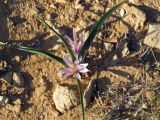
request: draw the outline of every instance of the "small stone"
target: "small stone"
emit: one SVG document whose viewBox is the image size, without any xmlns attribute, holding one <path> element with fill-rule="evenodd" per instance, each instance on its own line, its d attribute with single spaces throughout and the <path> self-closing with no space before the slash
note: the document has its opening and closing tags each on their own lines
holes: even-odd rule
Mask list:
<svg viewBox="0 0 160 120">
<path fill-rule="evenodd" d="M 78 92 L 73 90 L 70 88 L 66 86 L 58 85 L 57 84 L 55 92 L 53 93 L 53 97 L 52 97 L 55 104 L 57 110 L 58 110 L 62 113 L 67 112 L 65 111 L 69 110 L 80 103 L 79 102 Z"/>
<path fill-rule="evenodd" d="M 53 3 L 52 5 L 51 3 L 50 7 L 52 8 L 56 8 Z"/>
<path fill-rule="evenodd" d="M 148 32 L 144 40 L 144 44 L 149 45 L 147 46 L 158 48 L 160 51 L 160 38 L 159 40 L 160 36 L 160 24 L 156 23 L 150 23 L 149 25 Z"/>
<path fill-rule="evenodd" d="M 58 49 L 62 46 L 57 44 L 51 49 L 56 50 L 60 50 Z"/>
<path fill-rule="evenodd" d="M 20 62 L 21 59 L 20 56 L 15 56 L 15 60 L 16 62 Z"/>
<path fill-rule="evenodd" d="M 106 51 L 111 52 L 113 49 L 114 45 L 111 43 L 104 43 L 104 46 Z"/>
<path fill-rule="evenodd" d="M 3 61 L 0 60 L 0 71 L 5 71 L 6 70 L 8 66 L 7 62 Z"/>
<path fill-rule="evenodd" d="M 126 16 L 122 19 L 131 25 L 136 31 L 138 30 L 142 30 L 143 26 L 144 28 L 144 23 L 146 20 L 146 14 L 142 11 L 136 7 L 127 5 L 124 5 L 124 8 L 126 12 Z"/>
<path fill-rule="evenodd" d="M 46 19 L 49 20 L 51 20 L 51 15 L 47 13 L 46 15 Z"/>
<path fill-rule="evenodd" d="M 21 74 L 16 72 L 8 72 L 3 78 L 7 83 L 11 84 L 16 87 L 23 87 L 24 85 L 24 80 Z"/>
<path fill-rule="evenodd" d="M 13 86 L 19 87 L 23 87 L 24 85 L 24 80 L 21 74 L 17 72 L 13 72 L 13 78 L 12 76 L 13 80 Z"/>
<path fill-rule="evenodd" d="M 121 8 L 120 11 L 120 16 L 123 17 L 126 13 L 125 9 Z"/>
<path fill-rule="evenodd" d="M 122 52 L 122 58 L 126 57 L 130 52 L 129 51 L 127 44 L 125 44 L 123 49 Z"/>
<path fill-rule="evenodd" d="M 64 4 L 67 3 L 67 0 L 56 0 L 56 2 Z"/>
<path fill-rule="evenodd" d="M 109 64 L 110 65 L 116 65 L 119 61 L 117 54 L 116 56 L 115 54 Z"/>
<path fill-rule="evenodd" d="M 8 98 L 4 96 L 0 96 L 0 107 L 1 107 L 8 103 Z"/>
</svg>

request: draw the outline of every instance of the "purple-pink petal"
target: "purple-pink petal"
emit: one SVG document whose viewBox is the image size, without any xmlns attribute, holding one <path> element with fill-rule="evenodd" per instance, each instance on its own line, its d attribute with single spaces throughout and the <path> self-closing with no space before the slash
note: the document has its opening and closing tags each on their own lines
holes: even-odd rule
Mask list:
<svg viewBox="0 0 160 120">
<path fill-rule="evenodd" d="M 64 68 L 64 69 L 60 71 L 60 74 L 64 76 L 64 78 L 68 78 L 67 77 L 72 75 L 73 74 L 70 69 L 71 68 Z"/>
<path fill-rule="evenodd" d="M 78 71 L 81 73 L 85 73 L 90 71 L 86 68 L 88 65 L 88 63 L 84 63 L 86 64 L 82 64 L 78 65 Z"/>
<path fill-rule="evenodd" d="M 83 64 L 79 64 L 79 66 L 82 66 L 86 68 L 88 65 L 88 63 L 81 63 Z"/>
<path fill-rule="evenodd" d="M 65 55 L 63 59 L 66 64 L 70 67 L 74 64 L 73 63 L 71 59 L 68 55 Z"/>
<path fill-rule="evenodd" d="M 76 73 L 75 75 L 80 81 L 81 79 L 81 75 L 78 73 Z"/>
<path fill-rule="evenodd" d="M 78 43 L 76 42 L 78 42 L 77 32 L 76 34 L 75 29 L 73 29 L 73 38 L 74 42 Z"/>
<path fill-rule="evenodd" d="M 61 70 L 60 71 L 60 72 L 62 75 L 70 72 L 70 68 L 65 68 Z"/>
<path fill-rule="evenodd" d="M 85 73 L 90 71 L 86 68 L 84 68 L 78 71 L 81 73 Z"/>
</svg>

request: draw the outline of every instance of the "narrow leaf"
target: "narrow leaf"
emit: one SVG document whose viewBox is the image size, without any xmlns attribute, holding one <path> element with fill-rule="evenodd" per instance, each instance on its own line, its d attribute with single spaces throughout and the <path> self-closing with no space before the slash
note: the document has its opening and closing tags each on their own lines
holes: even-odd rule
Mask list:
<svg viewBox="0 0 160 120">
<path fill-rule="evenodd" d="M 83 59 L 81 60 L 83 61 L 86 55 L 91 44 L 97 33 L 105 21 L 106 19 L 107 18 L 116 10 L 122 5 L 128 1 L 129 0 L 126 0 L 117 5 L 113 7 L 101 17 L 99 21 L 96 23 L 89 36 L 85 42 L 80 52 L 80 53 L 79 59 Z"/>
<path fill-rule="evenodd" d="M 40 50 L 27 47 L 15 45 L 10 44 L 6 43 L 4 43 L 0 42 L 1 45 L 7 48 L 13 49 L 17 49 L 23 51 L 37 54 L 46 56 L 51 58 L 52 59 L 57 61 L 65 66 L 67 66 L 65 62 L 64 62 L 62 58 L 52 54 L 53 53 L 51 53 L 47 51 Z"/>
<path fill-rule="evenodd" d="M 47 23 L 43 20 L 41 18 L 37 17 L 37 19 L 41 22 L 51 30 L 56 34 L 59 39 L 60 37 L 60 39 L 63 43 L 70 54 L 71 57 L 73 62 L 75 61 L 75 57 L 74 53 L 71 48 L 67 41 L 52 27 Z"/>
</svg>

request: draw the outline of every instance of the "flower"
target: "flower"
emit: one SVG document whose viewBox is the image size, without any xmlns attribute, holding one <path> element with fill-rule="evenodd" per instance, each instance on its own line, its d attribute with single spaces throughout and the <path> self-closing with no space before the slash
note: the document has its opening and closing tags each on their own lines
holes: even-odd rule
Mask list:
<svg viewBox="0 0 160 120">
<path fill-rule="evenodd" d="M 89 71 L 86 67 L 88 66 L 88 63 L 79 64 L 76 60 L 74 63 L 73 63 L 71 59 L 72 58 L 69 58 L 66 54 L 66 57 L 65 55 L 63 59 L 64 61 L 67 65 L 68 67 L 63 69 L 63 70 L 60 71 L 60 74 L 66 78 L 70 76 L 74 75 L 80 80 L 81 80 L 81 76 L 80 73 L 85 73 Z"/>
<path fill-rule="evenodd" d="M 86 36 L 84 32 L 82 32 L 79 36 L 79 41 L 78 38 L 77 34 L 74 29 L 73 30 L 73 41 L 71 38 L 67 37 L 72 48 L 75 54 L 76 58 L 78 58 L 80 51 L 86 39 Z"/>
</svg>

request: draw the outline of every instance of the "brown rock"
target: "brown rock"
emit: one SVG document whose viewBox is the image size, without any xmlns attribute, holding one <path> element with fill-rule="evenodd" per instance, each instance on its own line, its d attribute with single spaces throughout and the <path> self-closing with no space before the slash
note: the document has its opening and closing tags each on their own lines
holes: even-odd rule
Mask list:
<svg viewBox="0 0 160 120">
<path fill-rule="evenodd" d="M 144 23 L 146 20 L 146 14 L 142 11 L 136 7 L 127 5 L 124 5 L 124 8 L 126 12 L 126 16 L 123 18 L 124 20 L 125 21 L 129 24 L 137 31 L 138 30 L 142 30 L 143 26 L 144 28 Z"/>
</svg>

